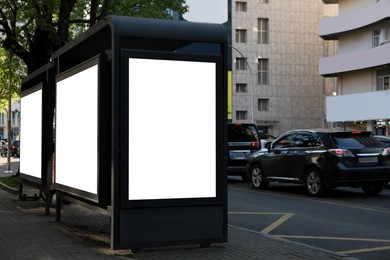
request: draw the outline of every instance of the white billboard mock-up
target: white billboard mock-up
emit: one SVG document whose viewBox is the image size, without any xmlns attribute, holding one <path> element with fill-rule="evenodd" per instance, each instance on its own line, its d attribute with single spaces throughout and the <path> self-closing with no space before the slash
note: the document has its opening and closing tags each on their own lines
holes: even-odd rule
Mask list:
<svg viewBox="0 0 390 260">
<path fill-rule="evenodd" d="M 21 141 L 20 150 L 20 173 L 41 179 L 42 175 L 41 170 L 42 154 L 42 87 L 39 90 L 21 97 L 21 120 L 20 143 Z"/>
<path fill-rule="evenodd" d="M 216 62 L 210 62 L 173 60 L 129 58 L 129 150 L 128 163 L 129 167 L 128 200 L 136 200 L 199 198 L 216 198 L 216 192 Z"/>
<path fill-rule="evenodd" d="M 63 185 L 75 189 L 95 194 L 97 194 L 98 171 L 97 167 L 98 161 L 98 141 L 97 137 L 98 129 L 98 65 L 94 65 L 86 69 L 72 75 L 64 78 L 57 82 L 56 121 L 56 160 L 55 164 L 56 168 L 55 183 Z"/>
</svg>

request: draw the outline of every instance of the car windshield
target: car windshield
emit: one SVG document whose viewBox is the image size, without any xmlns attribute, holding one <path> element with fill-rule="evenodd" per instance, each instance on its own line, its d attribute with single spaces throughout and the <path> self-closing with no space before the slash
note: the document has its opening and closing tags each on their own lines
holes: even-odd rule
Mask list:
<svg viewBox="0 0 390 260">
<path fill-rule="evenodd" d="M 257 142 L 259 141 L 257 133 L 257 128 L 256 130 L 255 126 L 249 125 L 229 125 L 228 128 L 228 141 L 231 142 Z"/>
<path fill-rule="evenodd" d="M 381 144 L 376 139 L 372 137 L 370 133 L 363 132 L 361 133 L 338 133 L 333 135 L 333 137 L 336 143 L 341 147 L 357 148 L 372 147 L 381 147 Z"/>
</svg>

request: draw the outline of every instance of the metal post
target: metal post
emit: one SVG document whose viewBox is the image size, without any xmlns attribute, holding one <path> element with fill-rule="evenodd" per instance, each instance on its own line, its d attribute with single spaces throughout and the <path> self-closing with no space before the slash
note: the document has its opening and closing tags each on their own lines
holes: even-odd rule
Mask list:
<svg viewBox="0 0 390 260">
<path fill-rule="evenodd" d="M 11 168 L 11 163 L 10 159 L 11 155 L 11 111 L 12 91 L 12 67 L 11 69 L 12 61 L 12 54 L 9 59 L 9 87 L 8 106 L 8 110 L 7 112 L 8 118 L 7 122 L 8 126 L 8 135 L 7 140 L 8 138 L 7 157 L 7 163 L 8 167 L 7 171 L 4 172 L 7 173 L 12 173 Z"/>
</svg>

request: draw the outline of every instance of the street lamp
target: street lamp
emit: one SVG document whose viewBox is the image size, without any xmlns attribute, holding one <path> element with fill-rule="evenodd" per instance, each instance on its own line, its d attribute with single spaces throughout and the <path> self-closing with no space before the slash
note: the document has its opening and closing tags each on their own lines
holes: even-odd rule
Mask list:
<svg viewBox="0 0 390 260">
<path fill-rule="evenodd" d="M 251 123 L 255 122 L 254 121 L 254 101 L 253 86 L 252 71 L 250 66 L 246 58 L 242 53 L 242 52 L 233 46 L 229 45 L 227 45 L 236 51 L 240 54 L 243 59 L 244 57 L 244 59 L 249 70 L 250 78 L 250 90 L 251 108 Z"/>
<path fill-rule="evenodd" d="M 7 120 L 8 128 L 8 134 L 7 139 L 8 143 L 7 152 L 7 166 L 8 164 L 7 171 L 4 172 L 6 173 L 13 173 L 13 171 L 11 169 L 11 163 L 10 159 L 11 153 L 11 110 L 12 90 L 12 75 L 11 68 L 12 56 L 11 56 L 9 64 L 9 74 L 10 72 L 9 79 L 9 88 L 8 107 L 7 116 L 8 116 Z"/>
</svg>

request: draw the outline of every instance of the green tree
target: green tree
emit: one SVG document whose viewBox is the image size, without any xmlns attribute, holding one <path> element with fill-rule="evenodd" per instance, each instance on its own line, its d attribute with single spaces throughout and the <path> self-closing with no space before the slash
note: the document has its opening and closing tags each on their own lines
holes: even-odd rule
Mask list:
<svg viewBox="0 0 390 260">
<path fill-rule="evenodd" d="M 25 66 L 21 60 L 16 56 L 14 54 L 7 51 L 3 48 L 0 48 L 0 113 L 6 111 L 3 109 L 7 109 L 9 99 L 14 100 L 19 97 L 20 89 L 20 83 L 22 78 L 26 75 Z"/>
<path fill-rule="evenodd" d="M 22 0 L 0 0 L 0 43 L 3 48 L 19 57 L 27 66 L 28 73 L 30 73 L 48 62 L 53 52 L 64 45 L 73 38 L 96 23 L 105 16 L 110 14 L 163 19 L 172 19 L 168 10 L 184 13 L 188 8 L 184 6 L 185 0 L 30 0 L 26 1 Z"/>
</svg>

